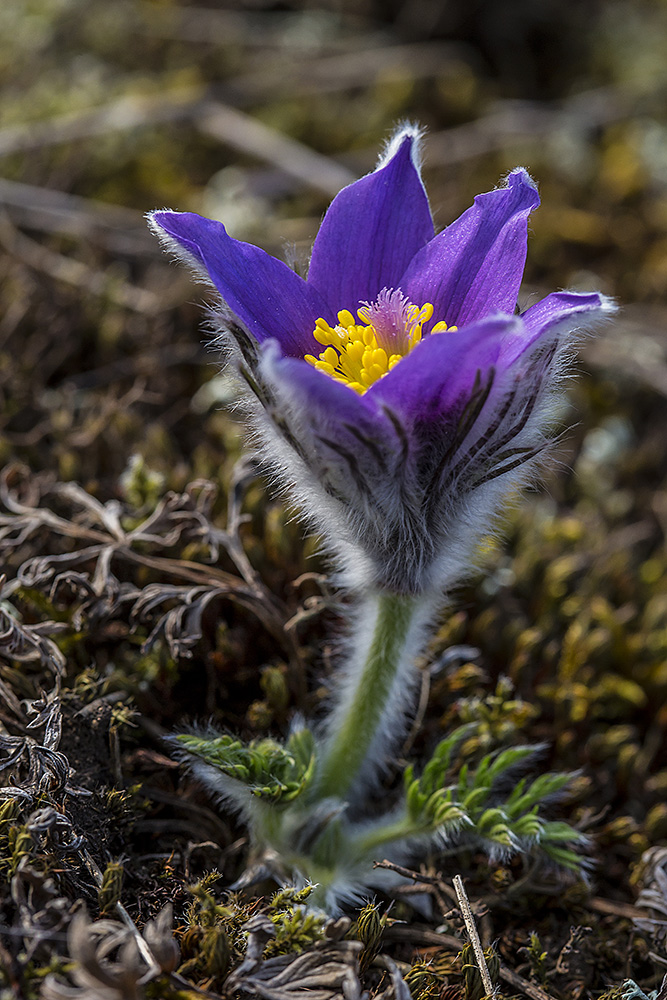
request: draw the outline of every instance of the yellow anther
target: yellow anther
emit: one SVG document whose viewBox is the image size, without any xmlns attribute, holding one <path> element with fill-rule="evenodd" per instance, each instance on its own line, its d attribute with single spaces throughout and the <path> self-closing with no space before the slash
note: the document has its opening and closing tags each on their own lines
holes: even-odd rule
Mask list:
<svg viewBox="0 0 667 1000">
<path fill-rule="evenodd" d="M 325 351 L 320 355 L 321 360 L 333 367 L 337 365 L 339 358 L 338 352 L 332 347 L 327 347 Z"/>
<path fill-rule="evenodd" d="M 352 314 L 349 310 L 341 310 L 337 315 L 340 325 L 347 328 L 354 326 L 355 322 L 354 318 Z"/>
<path fill-rule="evenodd" d="M 399 290 L 391 291 L 384 289 L 375 303 L 365 303 L 357 310 L 358 322 L 349 310 L 343 309 L 337 313 L 338 324 L 333 328 L 324 318 L 317 319 L 313 335 L 314 339 L 326 349 L 316 358 L 310 354 L 305 356 L 305 361 L 361 394 L 386 374 L 422 340 L 422 326 L 433 317 L 434 309 L 432 303 L 426 303 L 420 308 L 409 302 Z M 448 330 L 446 323 L 440 321 L 432 328 L 431 334 Z"/>
</svg>

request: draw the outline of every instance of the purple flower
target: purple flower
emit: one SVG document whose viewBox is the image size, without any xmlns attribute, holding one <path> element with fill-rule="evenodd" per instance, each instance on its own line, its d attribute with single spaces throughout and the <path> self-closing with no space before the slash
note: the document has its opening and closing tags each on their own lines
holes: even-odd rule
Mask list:
<svg viewBox="0 0 667 1000">
<path fill-rule="evenodd" d="M 222 344 L 243 385 L 249 415 L 259 436 L 260 453 L 334 551 L 343 557 L 348 583 L 410 594 L 442 591 L 468 567 L 480 538 L 490 530 L 498 505 L 530 475 L 545 448 L 564 361 L 575 331 L 587 329 L 614 306 L 598 293 L 555 292 L 517 316 L 517 298 L 526 259 L 528 214 L 540 204 L 536 188 L 524 169 L 512 170 L 503 186 L 479 196 L 461 217 L 436 236 L 418 162 L 419 132 L 408 126 L 395 135 L 375 171 L 342 190 L 329 207 L 316 238 L 306 280 L 257 247 L 229 238 L 222 224 L 188 213 L 154 212 L 150 221 L 156 233 L 214 283 L 222 299 Z"/>
</svg>

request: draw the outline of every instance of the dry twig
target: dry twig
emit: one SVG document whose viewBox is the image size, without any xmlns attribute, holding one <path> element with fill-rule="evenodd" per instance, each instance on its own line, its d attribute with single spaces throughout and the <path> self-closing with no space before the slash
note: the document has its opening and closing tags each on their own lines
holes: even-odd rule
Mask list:
<svg viewBox="0 0 667 1000">
<path fill-rule="evenodd" d="M 496 992 L 490 977 L 488 968 L 479 936 L 461 876 L 456 875 L 453 882 L 458 899 L 461 912 L 470 941 L 472 945 L 484 988 L 487 996 L 492 997 Z"/>
<path fill-rule="evenodd" d="M 265 125 L 257 119 L 220 102 L 207 101 L 196 118 L 196 125 L 203 132 L 239 151 L 268 163 L 305 185 L 322 192 L 329 197 L 336 195 L 340 189 L 353 181 L 356 175 L 330 158 L 318 153 L 294 139 Z"/>
</svg>

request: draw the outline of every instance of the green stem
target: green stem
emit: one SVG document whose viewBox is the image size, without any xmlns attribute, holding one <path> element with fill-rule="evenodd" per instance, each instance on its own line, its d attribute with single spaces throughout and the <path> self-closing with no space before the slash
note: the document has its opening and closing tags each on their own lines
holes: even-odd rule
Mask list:
<svg viewBox="0 0 667 1000">
<path fill-rule="evenodd" d="M 385 722 L 387 731 L 394 732 L 397 726 L 391 724 L 391 715 L 404 716 L 409 703 L 409 684 L 405 684 L 405 690 L 395 690 L 397 678 L 403 669 L 413 670 L 414 657 L 420 652 L 412 632 L 419 607 L 417 597 L 381 592 L 367 599 L 360 631 L 366 632 L 369 618 L 374 617 L 371 639 L 360 669 L 355 669 L 354 661 L 348 668 L 348 675 L 340 685 L 342 693 L 332 715 L 315 791 L 319 799 L 334 796 L 344 799 L 362 769 L 371 760 L 381 725 Z M 353 658 L 359 649 L 353 648 Z M 390 703 L 393 697 L 393 712 Z"/>
<path fill-rule="evenodd" d="M 432 832 L 432 828 L 427 826 L 417 827 L 406 815 L 384 825 L 379 825 L 366 831 L 356 839 L 352 841 L 352 849 L 361 856 L 370 854 L 382 847 L 386 847 L 411 837 L 415 837 Z"/>
</svg>

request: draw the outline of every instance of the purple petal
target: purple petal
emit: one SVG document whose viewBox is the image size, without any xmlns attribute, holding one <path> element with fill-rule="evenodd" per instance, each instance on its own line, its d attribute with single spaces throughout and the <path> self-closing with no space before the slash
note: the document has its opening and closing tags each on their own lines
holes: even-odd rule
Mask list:
<svg viewBox="0 0 667 1000">
<path fill-rule="evenodd" d="M 282 356 L 276 346 L 269 343 L 263 348 L 260 369 L 262 377 L 277 397 L 281 417 L 304 457 L 309 470 L 315 473 L 329 491 L 345 502 L 363 499 L 364 503 L 375 504 L 382 493 L 390 497 L 396 494 L 395 483 L 400 472 L 401 444 L 398 432 L 391 420 L 367 393 L 363 396 L 303 361 Z M 387 483 L 395 485 L 387 490 Z"/>
<path fill-rule="evenodd" d="M 319 291 L 335 313 L 344 308 L 354 311 L 360 301 L 373 301 L 382 289 L 396 287 L 412 257 L 432 239 L 434 231 L 428 201 L 415 160 L 417 136 L 414 130 L 398 135 L 394 141 L 395 151 L 389 148 L 390 158 L 374 172 L 348 186 L 337 195 L 326 214 L 314 244 L 307 282 Z"/>
<path fill-rule="evenodd" d="M 524 352 L 545 335 L 566 331 L 584 330 L 617 310 L 612 300 L 599 293 L 556 292 L 550 294 L 532 306 L 522 315 L 525 331 L 517 341 L 507 345 L 504 353 L 507 363 L 511 363 L 518 355 Z"/>
<path fill-rule="evenodd" d="M 221 223 L 190 213 L 176 213 L 160 211 L 152 214 L 152 225 L 159 227 L 158 235 L 165 234 L 207 271 L 211 280 L 232 312 L 259 342 L 272 338 L 278 339 L 285 353 L 300 356 L 320 349 L 312 334 L 317 319 L 324 314 L 325 306 L 316 291 L 282 262 L 255 246 L 230 238 Z"/>
<path fill-rule="evenodd" d="M 380 439 L 386 436 L 393 446 L 396 442 L 390 421 L 379 410 L 376 403 L 368 394 L 360 395 L 348 386 L 334 379 L 305 362 L 271 353 L 268 349 L 264 352 L 271 383 L 275 386 L 277 380 L 290 395 L 291 401 L 307 414 L 311 430 L 319 435 L 334 436 L 351 446 L 358 442 L 358 434 L 370 435 Z"/>
<path fill-rule="evenodd" d="M 400 287 L 413 303 L 421 305 L 428 301 L 434 305 L 434 322 L 444 321 L 451 326 L 468 324 L 496 312 L 513 314 L 526 260 L 528 214 L 540 204 L 537 192 L 526 170 L 518 169 L 509 175 L 506 187 L 477 196 L 472 207 L 441 233 L 414 257 L 400 281 Z"/>
<path fill-rule="evenodd" d="M 523 329 L 520 319 L 508 316 L 496 316 L 482 320 L 463 329 L 448 331 L 427 336 L 383 378 L 369 388 L 366 397 L 377 401 L 381 400 L 407 420 L 423 424 L 434 423 L 434 434 L 440 433 L 435 423 L 450 412 L 454 420 L 477 386 L 487 378 L 499 362 L 505 341 L 516 336 Z"/>
</svg>

